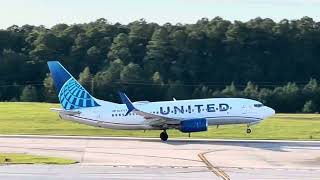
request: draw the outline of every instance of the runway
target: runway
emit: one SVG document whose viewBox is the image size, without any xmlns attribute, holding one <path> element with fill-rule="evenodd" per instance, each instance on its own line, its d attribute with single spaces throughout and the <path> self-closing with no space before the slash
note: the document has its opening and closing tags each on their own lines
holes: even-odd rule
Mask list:
<svg viewBox="0 0 320 180">
<path fill-rule="evenodd" d="M 8 165 L 0 166 L 0 179 L 74 179 L 188 179 L 278 179 L 319 179 L 320 175 L 320 142 L 302 141 L 274 141 L 218 140 L 185 140 L 171 139 L 167 142 L 163 143 L 157 138 L 136 138 L 90 137 L 45 136 L 0 136 L 0 152 L 6 152 L 25 153 L 67 158 L 77 160 L 78 164 L 64 166 L 58 165 Z"/>
</svg>

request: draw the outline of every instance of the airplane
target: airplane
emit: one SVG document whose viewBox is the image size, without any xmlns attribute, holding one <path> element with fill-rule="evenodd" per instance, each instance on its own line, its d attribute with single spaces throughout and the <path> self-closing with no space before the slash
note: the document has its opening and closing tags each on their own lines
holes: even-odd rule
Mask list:
<svg viewBox="0 0 320 180">
<path fill-rule="evenodd" d="M 241 98 L 214 98 L 186 100 L 178 100 L 153 102 L 145 101 L 132 102 L 125 93 L 119 91 L 119 94 L 122 104 L 105 101 L 94 98 L 58 61 L 48 61 L 47 63 L 59 98 L 62 109 L 56 108 L 51 108 L 52 111 L 58 112 L 61 119 L 68 120 L 97 127 L 105 128 L 129 130 L 161 130 L 160 137 L 161 141 L 167 141 L 168 138 L 167 129 L 177 129 L 184 133 L 207 131 L 209 126 L 215 126 L 233 124 L 247 124 L 246 132 L 251 133 L 250 126 L 259 123 L 263 120 L 275 114 L 275 110 L 262 104 L 262 103 L 254 100 Z"/>
</svg>

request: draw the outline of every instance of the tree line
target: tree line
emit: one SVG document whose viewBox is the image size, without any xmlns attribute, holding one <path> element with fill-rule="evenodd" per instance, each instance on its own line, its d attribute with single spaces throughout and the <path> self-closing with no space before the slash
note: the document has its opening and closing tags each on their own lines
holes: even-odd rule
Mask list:
<svg viewBox="0 0 320 180">
<path fill-rule="evenodd" d="M 277 23 L 270 19 L 256 18 L 246 22 L 237 21 L 233 22 L 217 17 L 209 20 L 205 18 L 199 20 L 193 24 L 163 24 L 149 23 L 142 19 L 125 25 L 118 23 L 113 24 L 102 18 L 90 23 L 69 25 L 65 24 L 58 24 L 50 28 L 29 25 L 19 26 L 14 25 L 0 31 L 0 101 L 35 101 L 58 102 L 51 78 L 46 64 L 47 60 L 58 60 L 90 91 L 98 98 L 110 101 L 119 102 L 117 91 L 121 90 L 126 92 L 133 100 L 148 100 L 152 101 L 178 99 L 217 97 L 244 97 L 258 100 L 274 108 L 279 112 L 318 112 L 320 108 L 320 88 L 317 81 L 320 77 L 320 23 L 307 16 L 297 20 L 290 20 L 284 19 Z"/>
</svg>

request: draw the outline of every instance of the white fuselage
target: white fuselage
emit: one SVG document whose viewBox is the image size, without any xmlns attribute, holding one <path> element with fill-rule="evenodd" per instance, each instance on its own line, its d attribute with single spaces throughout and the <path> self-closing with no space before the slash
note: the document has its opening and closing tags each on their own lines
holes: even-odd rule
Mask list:
<svg viewBox="0 0 320 180">
<path fill-rule="evenodd" d="M 137 102 L 133 103 L 136 108 L 142 111 L 157 115 L 183 120 L 184 119 L 203 118 L 207 119 L 209 125 L 243 124 L 255 124 L 268 117 L 274 115 L 275 111 L 271 108 L 263 105 L 259 102 L 254 100 L 239 98 L 213 98 L 209 99 L 182 100 L 172 101 L 150 102 Z M 143 130 L 152 129 L 162 129 L 162 127 L 152 126 L 145 117 L 132 113 L 132 112 L 125 116 L 128 110 L 126 105 L 108 102 L 95 99 L 101 106 L 74 110 L 80 113 L 76 115 L 59 114 L 64 119 L 74 121 L 85 124 L 98 127 L 117 129 L 139 129 Z M 172 128 L 175 126 L 168 124 L 168 129 Z"/>
</svg>

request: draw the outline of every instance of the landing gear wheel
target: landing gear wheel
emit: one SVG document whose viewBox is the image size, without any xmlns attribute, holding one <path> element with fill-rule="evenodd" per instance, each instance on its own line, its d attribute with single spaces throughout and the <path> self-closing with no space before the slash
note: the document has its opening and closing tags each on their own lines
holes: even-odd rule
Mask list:
<svg viewBox="0 0 320 180">
<path fill-rule="evenodd" d="M 162 141 L 167 141 L 168 137 L 168 133 L 167 135 L 166 131 L 164 131 L 160 133 L 160 137 Z"/>
<path fill-rule="evenodd" d="M 251 129 L 249 128 L 246 130 L 247 134 L 250 134 L 251 133 Z"/>
</svg>

